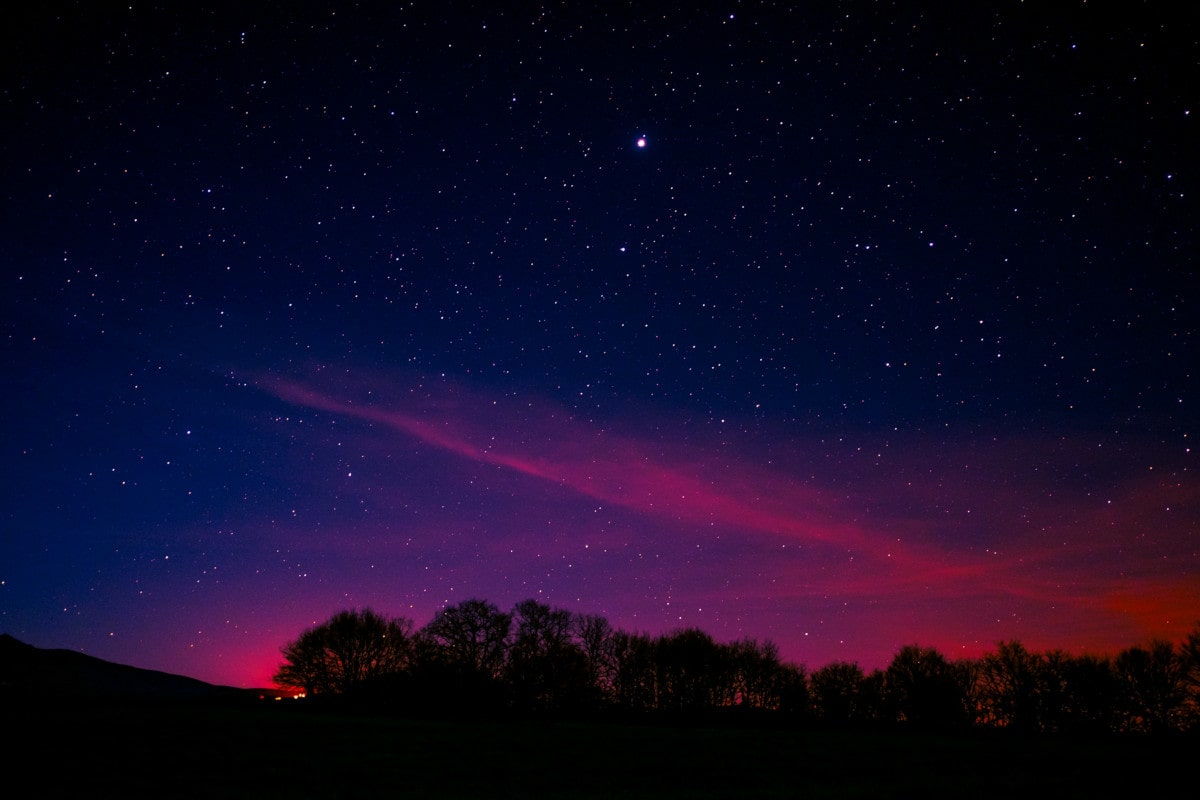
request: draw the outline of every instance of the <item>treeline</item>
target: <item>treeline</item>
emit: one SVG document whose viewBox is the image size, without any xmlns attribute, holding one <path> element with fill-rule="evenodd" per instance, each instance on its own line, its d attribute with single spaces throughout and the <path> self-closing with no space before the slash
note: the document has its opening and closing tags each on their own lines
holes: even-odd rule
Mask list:
<svg viewBox="0 0 1200 800">
<path fill-rule="evenodd" d="M 285 662 L 275 677 L 277 684 L 315 698 L 359 699 L 375 707 L 416 714 L 499 713 L 562 715 L 602 712 L 678 714 L 758 714 L 779 720 L 810 721 L 839 726 L 900 724 L 941 729 L 985 727 L 1036 733 L 1162 733 L 1200 730 L 1200 624 L 1179 647 L 1164 641 L 1126 648 L 1114 657 L 1031 652 L 1017 641 L 1003 642 L 981 658 L 950 660 L 935 649 L 913 645 L 900 648 L 886 669 L 867 672 L 854 663 L 836 662 L 812 671 L 781 659 L 773 642 L 745 639 L 722 644 L 695 627 L 657 636 L 614 629 L 603 616 L 574 613 L 527 599 L 506 613 L 488 601 L 473 599 L 443 609 L 424 627 L 416 631 L 410 619 L 384 617 L 368 609 L 342 611 L 281 648 Z"/>
</svg>

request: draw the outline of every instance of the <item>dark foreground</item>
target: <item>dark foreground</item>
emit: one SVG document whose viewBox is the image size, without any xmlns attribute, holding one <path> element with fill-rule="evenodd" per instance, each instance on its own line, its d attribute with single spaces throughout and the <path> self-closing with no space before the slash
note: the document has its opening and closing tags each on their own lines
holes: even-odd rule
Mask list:
<svg viewBox="0 0 1200 800">
<path fill-rule="evenodd" d="M 296 700 L 243 706 L 155 705 L 9 706 L 4 712 L 6 733 L 16 738 L 3 754 L 9 785 L 29 782 L 41 796 L 187 797 L 191 798 L 560 797 L 578 798 L 909 797 L 1112 797 L 1150 794 L 1190 768 L 1197 740 L 1112 739 L 1079 741 L 974 734 L 958 736 L 654 724 L 416 721 L 305 710 Z"/>
</svg>

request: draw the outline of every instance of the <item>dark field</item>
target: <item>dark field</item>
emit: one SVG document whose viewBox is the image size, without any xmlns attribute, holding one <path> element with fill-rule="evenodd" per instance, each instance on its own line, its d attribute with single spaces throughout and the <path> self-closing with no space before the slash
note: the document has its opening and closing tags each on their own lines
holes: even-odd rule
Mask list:
<svg viewBox="0 0 1200 800">
<path fill-rule="evenodd" d="M 227 798 L 522 797 L 642 798 L 827 797 L 1132 797 L 1171 785 L 1192 766 L 1197 740 L 1107 739 L 1088 742 L 975 734 L 952 736 L 652 724 L 410 721 L 378 716 L 317 713 L 287 702 L 243 707 L 156 706 L 7 707 L 4 732 L 16 742 L 5 746 L 4 761 L 9 785 L 30 782 L 37 796 L 201 797 Z"/>
</svg>

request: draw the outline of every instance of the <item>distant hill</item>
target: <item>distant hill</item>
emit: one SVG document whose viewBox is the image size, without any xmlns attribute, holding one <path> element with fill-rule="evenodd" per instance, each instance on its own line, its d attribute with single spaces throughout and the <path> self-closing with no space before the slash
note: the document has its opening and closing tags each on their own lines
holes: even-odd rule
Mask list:
<svg viewBox="0 0 1200 800">
<path fill-rule="evenodd" d="M 214 685 L 187 677 L 110 662 L 81 653 L 63 649 L 40 649 L 20 641 L 8 634 L 0 634 L 0 697 L 13 699 L 88 698 L 202 699 L 258 697 L 262 692 Z"/>
</svg>

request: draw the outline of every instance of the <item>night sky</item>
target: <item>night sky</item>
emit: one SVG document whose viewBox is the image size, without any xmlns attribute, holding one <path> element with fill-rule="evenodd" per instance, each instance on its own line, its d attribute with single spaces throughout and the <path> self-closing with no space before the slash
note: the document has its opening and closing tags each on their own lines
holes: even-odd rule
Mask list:
<svg viewBox="0 0 1200 800">
<path fill-rule="evenodd" d="M 493 3 L 180 3 L 130 1 L 25 4 L 8 12 L 0 78 L 0 321 L 5 387 L 0 425 L 0 629 L 23 641 L 237 686 L 268 686 L 284 643 L 341 609 L 366 607 L 424 625 L 440 607 L 480 596 L 505 609 L 528 597 L 653 635 L 696 625 L 718 640 L 773 639 L 786 659 L 815 668 L 839 659 L 882 668 L 905 643 L 936 647 L 949 657 L 976 656 L 1011 638 L 1031 648 L 1105 653 L 1157 637 L 1178 640 L 1200 620 L 1200 478 L 1197 473 L 1200 282 L 1196 269 L 1199 22 L 1189 5 L 987 2 L 936 13 L 916 3 Z"/>
</svg>

